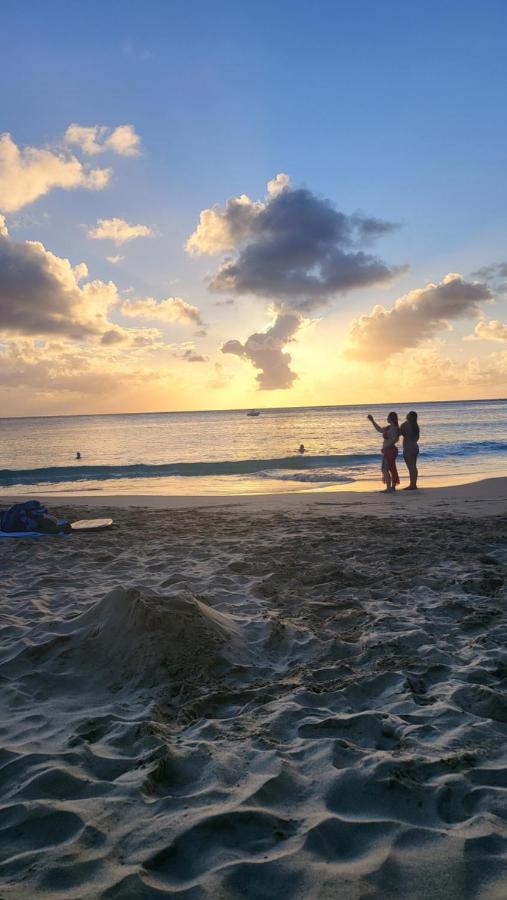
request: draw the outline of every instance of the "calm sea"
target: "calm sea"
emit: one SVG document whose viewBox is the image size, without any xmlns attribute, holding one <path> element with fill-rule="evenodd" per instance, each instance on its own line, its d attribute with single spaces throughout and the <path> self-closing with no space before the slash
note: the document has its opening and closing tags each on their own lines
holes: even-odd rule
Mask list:
<svg viewBox="0 0 507 900">
<path fill-rule="evenodd" d="M 351 406 L 263 409 L 258 417 L 248 417 L 245 410 L 173 413 L 102 415 L 0 419 L 0 492 L 35 494 L 39 492 L 81 492 L 185 494 L 259 493 L 295 490 L 380 487 L 380 438 L 365 417 L 369 411 L 383 424 L 391 406 Z M 402 420 L 411 408 L 417 409 L 421 431 L 421 453 L 419 465 L 422 484 L 445 484 L 507 474 L 507 400 L 393 405 Z M 402 482 L 406 480 L 406 469 L 400 452 L 399 465 Z M 302 442 L 307 452 L 301 457 L 296 450 Z M 82 459 L 74 459 L 78 450 Z"/>
</svg>

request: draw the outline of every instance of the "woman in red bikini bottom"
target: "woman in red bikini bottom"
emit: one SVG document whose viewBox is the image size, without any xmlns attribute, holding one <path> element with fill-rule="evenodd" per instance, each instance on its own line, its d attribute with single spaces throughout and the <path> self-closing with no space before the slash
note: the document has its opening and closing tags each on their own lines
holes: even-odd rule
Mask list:
<svg viewBox="0 0 507 900">
<path fill-rule="evenodd" d="M 400 432 L 397 413 L 391 411 L 387 417 L 388 425 L 384 427 L 378 425 L 371 414 L 367 416 L 377 431 L 383 435 L 382 458 L 382 472 L 383 480 L 386 485 L 385 492 L 390 493 L 394 492 L 396 487 L 400 482 L 396 464 L 396 458 L 398 454 L 398 449 L 396 446 L 400 436 Z"/>
</svg>

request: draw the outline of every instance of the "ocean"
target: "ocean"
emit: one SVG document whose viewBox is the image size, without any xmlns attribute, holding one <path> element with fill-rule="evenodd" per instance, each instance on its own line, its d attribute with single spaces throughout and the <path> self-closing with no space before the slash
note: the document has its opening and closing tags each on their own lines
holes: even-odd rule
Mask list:
<svg viewBox="0 0 507 900">
<path fill-rule="evenodd" d="M 417 409 L 421 431 L 420 485 L 442 485 L 507 474 L 507 400 L 264 409 L 257 418 L 246 416 L 246 410 L 19 418 L 0 419 L 0 492 L 31 495 L 39 493 L 102 493 L 188 495 L 285 492 L 297 490 L 376 489 L 380 487 L 380 436 L 365 418 L 370 411 L 381 425 L 392 407 L 402 420 L 410 409 Z M 402 484 L 406 483 L 406 470 L 401 452 L 398 460 Z M 301 442 L 307 450 L 303 457 L 297 452 Z"/>
</svg>

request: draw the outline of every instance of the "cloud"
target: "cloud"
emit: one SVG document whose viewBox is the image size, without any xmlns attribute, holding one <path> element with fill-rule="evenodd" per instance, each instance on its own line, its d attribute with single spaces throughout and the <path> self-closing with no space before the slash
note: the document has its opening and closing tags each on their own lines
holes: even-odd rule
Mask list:
<svg viewBox="0 0 507 900">
<path fill-rule="evenodd" d="M 17 243 L 3 234 L 0 238 L 0 331 L 29 335 L 63 335 L 75 339 L 102 333 L 106 327 L 107 310 L 118 302 L 118 292 L 113 282 L 89 281 L 81 286 L 80 282 L 88 275 L 86 264 L 72 265 L 68 259 L 58 257 L 38 242 Z"/>
<path fill-rule="evenodd" d="M 272 179 L 267 183 L 267 194 L 272 197 L 276 196 L 284 190 L 289 187 L 290 183 L 289 176 L 284 173 L 279 173 Z"/>
<path fill-rule="evenodd" d="M 128 317 L 152 320 L 158 320 L 169 323 L 177 322 L 205 327 L 199 308 L 178 297 L 170 297 L 161 301 L 151 298 L 130 300 L 123 303 L 121 307 L 122 313 Z"/>
<path fill-rule="evenodd" d="M 228 386 L 231 380 L 231 376 L 225 372 L 222 364 L 215 362 L 213 367 L 214 369 L 214 377 L 208 382 L 208 386 L 212 389 L 222 389 Z"/>
<path fill-rule="evenodd" d="M 193 325 L 202 325 L 199 309 L 179 298 L 170 298 L 159 303 L 154 298 L 122 301 L 114 281 L 86 280 L 89 274 L 84 262 L 74 267 L 69 260 L 55 255 L 38 242 L 16 242 L 7 235 L 0 233 L 0 335 L 55 337 L 112 347 L 122 345 L 134 348 L 152 348 L 165 346 L 162 333 L 157 328 L 126 328 L 110 321 L 110 313 L 119 311 L 137 318 L 179 321 Z"/>
<path fill-rule="evenodd" d="M 111 240 L 118 246 L 136 238 L 153 236 L 154 232 L 150 226 L 139 224 L 131 225 L 121 218 L 116 217 L 111 219 L 98 219 L 95 227 L 88 230 L 87 237 L 97 240 Z"/>
<path fill-rule="evenodd" d="M 28 146 L 21 151 L 7 132 L 0 136 L 0 209 L 6 212 L 15 211 L 44 195 L 54 188 L 61 188 L 67 190 L 78 188 L 97 190 L 105 188 L 109 181 L 112 173 L 111 169 L 91 169 L 71 154 L 61 152 L 51 149 L 42 149 Z"/>
<path fill-rule="evenodd" d="M 236 305 L 236 299 L 234 298 L 229 298 L 225 299 L 216 301 L 214 305 L 218 307 L 228 307 Z"/>
<path fill-rule="evenodd" d="M 141 318 L 166 322 L 179 322 L 186 324 L 203 325 L 201 314 L 198 308 L 178 297 L 170 297 L 158 302 L 155 298 L 138 299 L 124 302 L 121 307 L 122 314 L 134 318 Z"/>
<path fill-rule="evenodd" d="M 481 320 L 476 325 L 473 334 L 465 337 L 465 340 L 479 340 L 503 342 L 507 342 L 507 324 L 501 322 L 497 320 Z"/>
<path fill-rule="evenodd" d="M 102 334 L 99 340 L 100 345 L 106 347 L 119 347 L 130 348 L 131 350 L 148 349 L 152 350 L 167 347 L 161 331 L 155 328 L 137 328 L 127 329 L 117 325 L 113 325 L 109 329 Z"/>
<path fill-rule="evenodd" d="M 482 267 L 473 272 L 471 276 L 475 279 L 483 281 L 507 278 L 507 262 L 500 262 L 502 263 L 497 263 L 487 266 Z"/>
<path fill-rule="evenodd" d="M 106 256 L 106 260 L 112 264 L 116 264 L 125 259 L 125 256 L 119 255 L 115 255 L 111 256 Z"/>
<path fill-rule="evenodd" d="M 59 407 L 65 406 L 68 400 L 71 408 L 76 398 L 102 399 L 107 397 L 116 398 L 123 393 L 128 397 L 135 388 L 146 389 L 146 385 L 155 383 L 160 376 L 158 371 L 148 370 L 132 364 L 132 349 L 115 356 L 108 344 L 90 347 L 78 346 L 65 340 L 53 339 L 41 343 L 40 339 L 8 339 L 0 342 L 0 388 L 4 401 L 17 394 L 35 412 L 40 411 L 41 399 L 46 409 L 54 403 Z M 15 400 L 10 399 L 11 408 Z"/>
<path fill-rule="evenodd" d="M 352 324 L 345 356 L 352 359 L 371 361 L 380 361 L 407 348 L 416 347 L 424 341 L 433 337 L 440 331 L 450 329 L 450 321 L 480 315 L 479 303 L 492 299 L 491 291 L 485 284 L 466 281 L 460 274 L 450 273 L 438 284 L 431 283 L 424 288 L 414 290 L 396 300 L 392 310 L 379 305 L 375 306 L 370 314 L 360 316 Z"/>
<path fill-rule="evenodd" d="M 136 132 L 134 126 L 130 124 L 121 125 L 113 129 L 106 126 L 82 126 L 74 123 L 69 126 L 65 133 L 64 140 L 67 144 L 79 146 L 83 153 L 90 155 L 97 155 L 107 151 L 110 151 L 123 156 L 135 156 L 140 154 L 140 146 L 141 138 Z"/>
<path fill-rule="evenodd" d="M 1 213 L 0 216 L 0 236 L 7 237 L 8 235 L 8 229 L 5 218 Z"/>
<path fill-rule="evenodd" d="M 488 283 L 492 288 L 497 296 L 507 294 L 507 262 L 501 262 L 481 267 L 471 274 L 472 279 Z"/>
<path fill-rule="evenodd" d="M 126 338 L 125 334 L 121 330 L 117 328 L 111 328 L 102 334 L 100 341 L 101 344 L 105 346 L 110 346 L 121 343 L 125 342 Z"/>
<path fill-rule="evenodd" d="M 187 242 L 187 250 L 192 253 L 213 254 L 235 249 L 236 255 L 225 260 L 210 282 L 210 290 L 240 295 L 252 294 L 305 310 L 313 308 L 333 296 L 352 289 L 390 282 L 401 269 L 389 268 L 382 260 L 359 249 L 367 235 L 368 241 L 395 227 L 392 223 L 359 215 L 348 216 L 338 211 L 326 200 L 318 197 L 308 190 L 291 188 L 286 175 L 279 175 L 271 182 L 266 200 L 254 202 L 246 195 L 230 199 L 223 210 L 217 207 L 201 211 L 199 225 Z"/>
<path fill-rule="evenodd" d="M 266 198 L 254 202 L 245 194 L 229 199 L 223 209 L 217 206 L 201 212 L 198 226 L 188 239 L 185 249 L 192 254 L 229 254 L 209 281 L 210 290 L 235 296 L 254 295 L 269 300 L 278 318 L 268 331 L 254 334 L 243 343 L 234 340 L 226 343 L 223 350 L 249 360 L 260 372 L 256 379 L 263 389 L 290 388 L 296 376 L 289 366 L 290 356 L 283 352 L 283 334 L 286 343 L 293 339 L 304 314 L 353 289 L 389 283 L 403 268 L 391 268 L 378 257 L 363 251 L 362 245 L 369 243 L 398 226 L 381 219 L 368 217 L 360 213 L 347 215 L 335 209 L 330 202 L 303 188 L 293 189 L 287 175 L 280 173 L 268 183 Z"/>
<path fill-rule="evenodd" d="M 173 354 L 178 358 L 183 359 L 184 361 L 193 363 L 196 362 L 209 362 L 209 357 L 200 354 L 193 349 L 188 348 L 180 353 Z"/>
<path fill-rule="evenodd" d="M 507 383 L 507 351 L 492 353 L 484 361 L 475 357 L 459 362 L 439 355 L 438 350 L 430 348 L 417 350 L 404 360 L 403 373 L 405 387 L 412 386 L 416 389 L 422 385 L 436 387 L 465 386 L 496 386 Z"/>
<path fill-rule="evenodd" d="M 260 389 L 266 390 L 285 389 L 290 388 L 298 376 L 290 367 L 291 357 L 285 350 L 286 345 L 294 339 L 296 333 L 303 323 L 303 317 L 296 311 L 287 310 L 278 313 L 273 324 L 266 331 L 250 335 L 244 343 L 237 340 L 229 340 L 221 347 L 223 354 L 232 354 L 252 363 L 255 369 L 259 370 L 256 379 Z"/>
</svg>

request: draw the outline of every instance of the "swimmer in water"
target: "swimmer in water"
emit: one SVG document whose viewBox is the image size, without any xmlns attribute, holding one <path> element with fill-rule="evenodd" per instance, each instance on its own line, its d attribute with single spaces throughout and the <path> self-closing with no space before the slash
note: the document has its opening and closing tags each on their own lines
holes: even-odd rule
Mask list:
<svg viewBox="0 0 507 900">
<path fill-rule="evenodd" d="M 304 445 L 305 444 L 300 444 L 299 449 L 298 447 L 298 452 L 302 455 L 304 454 L 306 449 Z"/>
</svg>

